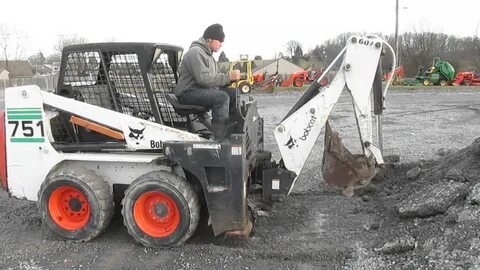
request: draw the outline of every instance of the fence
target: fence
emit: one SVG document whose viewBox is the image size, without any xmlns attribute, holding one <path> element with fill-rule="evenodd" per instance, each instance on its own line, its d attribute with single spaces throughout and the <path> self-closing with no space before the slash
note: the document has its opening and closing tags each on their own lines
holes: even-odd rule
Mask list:
<svg viewBox="0 0 480 270">
<path fill-rule="evenodd" d="M 44 76 L 39 76 L 31 78 L 15 78 L 7 80 L 0 80 L 0 90 L 4 90 L 5 88 L 17 86 L 28 85 L 37 85 L 43 90 L 49 91 L 53 91 L 56 87 L 57 85 L 58 75 L 48 75 Z"/>
</svg>

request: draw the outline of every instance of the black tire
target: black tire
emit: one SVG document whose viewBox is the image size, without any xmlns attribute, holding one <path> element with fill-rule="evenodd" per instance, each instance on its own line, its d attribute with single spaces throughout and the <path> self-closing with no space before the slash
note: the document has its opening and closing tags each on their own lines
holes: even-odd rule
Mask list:
<svg viewBox="0 0 480 270">
<path fill-rule="evenodd" d="M 126 191 L 122 204 L 122 212 L 124 223 L 130 235 L 138 242 L 145 246 L 154 247 L 169 247 L 182 245 L 186 241 L 192 236 L 198 225 L 200 217 L 200 208 L 197 195 L 191 185 L 182 178 L 172 173 L 162 171 L 148 172 L 134 181 Z M 147 196 L 159 196 L 161 200 L 154 200 L 158 197 L 151 198 Z M 161 218 L 168 221 L 158 222 Z"/>
<path fill-rule="evenodd" d="M 241 93 L 248 94 L 246 93 L 250 93 L 251 89 L 251 86 L 247 83 L 241 83 L 238 88 L 240 89 Z"/>
<path fill-rule="evenodd" d="M 429 79 L 425 79 L 424 81 L 423 79 L 423 84 L 424 86 L 428 86 L 431 85 L 431 81 Z"/>
<path fill-rule="evenodd" d="M 443 79 L 439 81 L 439 85 L 442 86 L 446 86 L 448 84 L 447 80 L 443 80 Z"/>
<path fill-rule="evenodd" d="M 91 170 L 81 169 L 76 169 L 75 171 L 69 170 L 67 171 L 61 170 L 49 176 L 42 184 L 38 194 L 38 204 L 39 212 L 43 223 L 52 231 L 56 234 L 64 238 L 75 240 L 83 242 L 93 239 L 101 234 L 108 226 L 113 216 L 114 212 L 113 192 L 110 185 Z"/>
<path fill-rule="evenodd" d="M 296 87 L 302 87 L 304 82 L 305 81 L 301 78 L 295 78 L 293 82 L 293 85 Z"/>
</svg>

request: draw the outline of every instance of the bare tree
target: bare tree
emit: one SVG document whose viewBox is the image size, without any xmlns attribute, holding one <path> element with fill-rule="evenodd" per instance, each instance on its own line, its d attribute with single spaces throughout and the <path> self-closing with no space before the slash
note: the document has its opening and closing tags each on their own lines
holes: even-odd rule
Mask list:
<svg viewBox="0 0 480 270">
<path fill-rule="evenodd" d="M 74 35 L 70 37 L 66 37 L 63 35 L 59 35 L 59 38 L 56 45 L 55 44 L 55 49 L 60 55 L 62 52 L 64 47 L 67 46 L 71 45 L 87 43 L 88 42 L 86 38 L 84 37 Z"/>
<path fill-rule="evenodd" d="M 8 52 L 9 46 L 10 32 L 6 24 L 0 24 L 0 46 L 2 50 L 2 59 L 5 60 L 6 64 L 7 69 L 8 67 Z"/>
<path fill-rule="evenodd" d="M 299 48 L 301 51 L 302 46 L 299 41 L 293 40 L 291 40 L 286 43 L 287 54 L 291 55 L 290 56 L 290 57 L 294 57 L 296 52 Z M 303 52 L 302 53 L 303 55 Z"/>
<path fill-rule="evenodd" d="M 29 62 L 34 65 L 42 65 L 46 63 L 46 59 L 44 55 L 40 50 L 37 54 L 31 55 L 28 59 Z"/>
<path fill-rule="evenodd" d="M 59 53 L 55 53 L 50 55 L 49 54 L 46 58 L 46 62 L 48 63 L 59 62 L 61 61 L 61 54 Z"/>
<path fill-rule="evenodd" d="M 9 60 L 17 60 L 23 57 L 24 50 L 22 44 L 22 35 L 16 30 L 5 24 L 0 24 L 0 46 L 1 52 L 0 59 L 3 59 L 6 63 L 6 67 L 8 70 Z"/>
<path fill-rule="evenodd" d="M 475 68 L 477 72 L 480 71 L 480 40 L 478 36 L 475 36 L 471 41 L 472 46 L 473 50 L 473 59 L 475 66 Z"/>
</svg>

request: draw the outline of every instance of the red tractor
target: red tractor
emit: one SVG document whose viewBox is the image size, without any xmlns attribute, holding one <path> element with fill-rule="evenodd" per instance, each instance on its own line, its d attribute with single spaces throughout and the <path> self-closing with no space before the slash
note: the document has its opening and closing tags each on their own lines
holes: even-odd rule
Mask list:
<svg viewBox="0 0 480 270">
<path fill-rule="evenodd" d="M 382 79 L 385 81 L 390 79 L 392 75 L 394 77 L 392 81 L 392 84 L 400 84 L 400 83 L 405 76 L 405 70 L 403 66 L 401 65 L 400 65 L 393 71 L 388 72 L 384 74 Z"/>
<path fill-rule="evenodd" d="M 305 83 L 310 83 L 318 79 L 323 73 L 323 69 L 321 70 L 315 71 L 315 70 L 308 68 L 310 69 L 298 71 L 291 74 L 287 80 L 282 81 L 281 85 L 279 86 L 283 87 L 287 87 L 292 85 L 296 87 L 302 87 Z M 323 86 L 327 84 L 328 84 L 328 79 L 325 78 L 319 83 Z"/>
<path fill-rule="evenodd" d="M 262 72 L 264 73 L 258 73 L 253 75 L 254 83 L 254 87 L 260 87 L 264 89 L 265 91 L 269 92 L 273 92 L 274 87 L 279 86 L 280 86 L 280 77 L 277 72 L 271 75 L 267 76 L 267 72 Z"/>
<path fill-rule="evenodd" d="M 456 75 L 452 85 L 462 85 L 471 86 L 469 85 L 476 86 L 480 86 L 480 74 L 472 71 L 462 71 L 464 72 L 460 72 Z"/>
</svg>

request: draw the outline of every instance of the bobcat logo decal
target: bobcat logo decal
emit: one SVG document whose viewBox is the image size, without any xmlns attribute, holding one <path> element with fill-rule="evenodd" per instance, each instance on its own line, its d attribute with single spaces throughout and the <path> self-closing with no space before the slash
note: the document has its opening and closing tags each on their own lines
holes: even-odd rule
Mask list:
<svg viewBox="0 0 480 270">
<path fill-rule="evenodd" d="M 290 135 L 290 138 L 285 145 L 286 146 L 290 149 L 294 146 L 298 147 L 298 146 L 295 139 L 293 139 Z"/>
<path fill-rule="evenodd" d="M 146 127 L 143 127 L 143 129 L 135 129 L 129 126 L 130 134 L 129 133 L 129 138 L 131 138 L 135 140 L 137 145 L 141 144 L 140 143 L 140 141 L 144 139 L 143 131 L 144 131 Z"/>
</svg>

